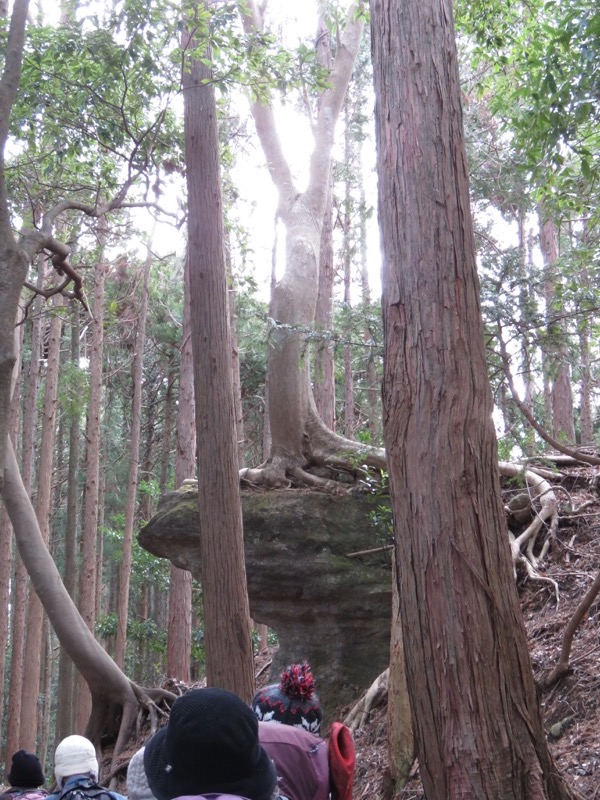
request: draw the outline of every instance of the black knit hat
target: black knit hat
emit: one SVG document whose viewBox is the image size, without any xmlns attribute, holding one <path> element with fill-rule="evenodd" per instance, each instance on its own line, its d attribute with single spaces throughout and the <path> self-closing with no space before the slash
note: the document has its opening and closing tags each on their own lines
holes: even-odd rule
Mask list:
<svg viewBox="0 0 600 800">
<path fill-rule="evenodd" d="M 280 683 L 267 686 L 257 692 L 252 702 L 252 707 L 259 720 L 277 722 L 301 728 L 318 735 L 321 729 L 322 715 L 319 698 L 315 691 L 315 684 L 311 669 L 307 662 L 299 664 L 292 664 L 281 673 Z"/>
<path fill-rule="evenodd" d="M 39 760 L 37 756 L 22 749 L 14 753 L 12 757 L 11 769 L 7 776 L 7 779 L 11 786 L 22 788 L 35 788 L 41 786 L 45 781 L 45 777 Z"/>
<path fill-rule="evenodd" d="M 144 765 L 150 789 L 158 800 L 170 800 L 180 796 L 213 793 L 240 795 L 253 800 L 269 800 L 276 785 L 276 773 L 273 765 L 258 739 L 258 720 L 250 708 L 236 695 L 228 691 L 212 688 L 191 690 L 177 699 L 173 705 L 168 725 L 159 730 L 145 746 Z"/>
</svg>

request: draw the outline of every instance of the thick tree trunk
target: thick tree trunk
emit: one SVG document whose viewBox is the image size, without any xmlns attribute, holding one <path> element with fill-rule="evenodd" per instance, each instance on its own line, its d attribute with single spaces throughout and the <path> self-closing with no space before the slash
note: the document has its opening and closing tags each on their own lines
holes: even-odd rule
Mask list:
<svg viewBox="0 0 600 800">
<path fill-rule="evenodd" d="M 200 60 L 188 57 L 183 71 L 185 148 L 187 171 L 190 297 L 194 312 L 191 325 L 195 384 L 196 423 L 198 446 L 198 499 L 201 535 L 202 572 L 208 685 L 230 689 L 249 702 L 254 692 L 254 669 L 246 579 L 231 360 L 231 347 L 227 295 L 217 119 L 211 68 Z M 186 32 L 184 39 L 185 51 L 196 45 Z M 198 3 L 197 8 L 209 8 L 213 3 Z M 185 19 L 193 30 L 197 22 Z M 210 51 L 205 58 L 210 64 Z"/>
<path fill-rule="evenodd" d="M 491 394 L 487 375 L 463 131 L 451 0 L 371 0 L 371 14 L 379 186 L 379 213 L 382 233 L 385 349 L 384 370 L 384 425 L 395 527 L 395 547 L 405 656 L 417 753 L 427 800 L 475 800 L 566 798 L 571 795 L 552 761 L 545 738 L 512 570 L 500 497 Z"/>
</svg>

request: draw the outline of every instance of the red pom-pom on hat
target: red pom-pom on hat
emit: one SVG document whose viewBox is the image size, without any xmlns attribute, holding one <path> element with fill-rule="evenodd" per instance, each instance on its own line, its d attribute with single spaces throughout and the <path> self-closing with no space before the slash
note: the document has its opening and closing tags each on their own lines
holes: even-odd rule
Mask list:
<svg viewBox="0 0 600 800">
<path fill-rule="evenodd" d="M 315 692 L 315 683 L 310 666 L 306 661 L 299 664 L 291 664 L 287 669 L 282 672 L 279 687 L 286 696 L 301 700 L 308 700 L 312 698 Z"/>
</svg>

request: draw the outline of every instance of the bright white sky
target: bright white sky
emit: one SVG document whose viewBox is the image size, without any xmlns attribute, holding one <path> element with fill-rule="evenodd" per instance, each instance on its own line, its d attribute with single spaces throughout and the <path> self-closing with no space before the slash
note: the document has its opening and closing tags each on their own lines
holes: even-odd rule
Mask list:
<svg viewBox="0 0 600 800">
<path fill-rule="evenodd" d="M 250 232 L 250 246 L 252 253 L 249 258 L 256 280 L 264 286 L 265 297 L 268 291 L 274 235 L 274 221 L 277 197 L 264 163 L 264 158 L 255 134 L 248 144 L 248 154 L 240 160 L 233 173 L 240 194 L 235 213 L 236 217 Z M 309 162 L 313 139 L 307 119 L 288 105 L 277 110 L 277 119 L 282 145 L 300 189 L 304 188 L 307 179 Z M 298 3 L 287 0 L 269 0 L 267 18 L 273 20 L 276 31 L 286 45 L 292 46 L 315 35 L 317 24 L 317 0 L 304 0 Z M 153 248 L 160 256 L 176 251 L 182 255 L 185 247 L 184 231 L 174 236 L 172 227 L 159 225 L 156 230 Z M 377 224 L 375 214 L 370 222 L 369 234 L 370 268 L 373 296 L 380 291 L 380 266 Z M 55 0 L 37 0 L 44 12 L 45 19 L 52 24 L 59 19 L 59 3 Z M 372 163 L 365 164 L 368 201 L 375 204 L 376 198 L 375 180 Z M 181 192 L 174 191 L 161 196 L 161 203 L 174 211 L 181 200 Z M 372 141 L 365 149 L 366 158 L 374 159 L 374 144 Z M 240 114 L 250 114 L 247 103 L 243 98 L 240 102 Z M 283 247 L 284 235 L 282 229 L 278 233 L 279 248 Z M 149 219 L 147 226 L 140 218 L 139 225 L 150 230 L 153 224 Z M 145 253 L 145 242 L 140 242 L 140 252 Z M 248 130 L 254 133 L 254 127 L 251 120 Z M 282 259 L 278 255 L 278 271 Z"/>
</svg>

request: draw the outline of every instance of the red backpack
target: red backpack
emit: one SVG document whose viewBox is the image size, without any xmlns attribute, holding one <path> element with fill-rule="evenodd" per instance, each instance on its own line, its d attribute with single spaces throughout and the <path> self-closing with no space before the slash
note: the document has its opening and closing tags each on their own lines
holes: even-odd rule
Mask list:
<svg viewBox="0 0 600 800">
<path fill-rule="evenodd" d="M 348 727 L 338 722 L 333 722 L 330 728 L 328 753 L 332 795 L 334 800 L 351 800 L 356 757 L 352 735 Z"/>
<path fill-rule="evenodd" d="M 330 788 L 330 781 L 327 744 L 324 740 L 302 728 L 274 722 L 259 722 L 259 742 L 274 763 L 277 772 L 279 794 L 291 800 L 328 800 Z"/>
</svg>

